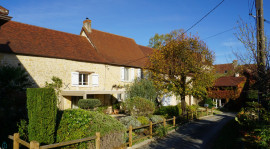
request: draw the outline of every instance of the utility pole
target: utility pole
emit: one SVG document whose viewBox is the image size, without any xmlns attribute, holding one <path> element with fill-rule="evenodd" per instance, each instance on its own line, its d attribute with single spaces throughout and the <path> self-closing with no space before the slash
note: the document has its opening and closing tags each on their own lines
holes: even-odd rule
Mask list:
<svg viewBox="0 0 270 149">
<path fill-rule="evenodd" d="M 264 25 L 263 8 L 263 0 L 256 0 L 256 17 L 257 35 L 257 67 L 259 78 L 260 84 L 259 88 L 259 92 L 264 93 L 265 93 L 265 86 L 263 82 L 263 78 L 265 77 L 266 71 L 266 63 L 265 46 L 265 42 L 264 29 Z"/>
<path fill-rule="evenodd" d="M 256 17 L 257 35 L 257 69 L 259 77 L 259 81 L 258 96 L 258 102 L 260 105 L 260 100 L 264 99 L 262 95 L 266 93 L 266 88 L 264 80 L 266 72 L 266 60 L 265 45 L 264 26 L 263 7 L 263 0 L 256 0 Z M 260 111 L 258 108 L 258 119 L 260 122 Z"/>
</svg>

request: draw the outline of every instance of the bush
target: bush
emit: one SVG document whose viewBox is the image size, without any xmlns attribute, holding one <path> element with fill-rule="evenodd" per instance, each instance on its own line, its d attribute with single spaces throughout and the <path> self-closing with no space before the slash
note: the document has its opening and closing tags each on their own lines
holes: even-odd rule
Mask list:
<svg viewBox="0 0 270 149">
<path fill-rule="evenodd" d="M 22 120 L 17 124 L 18 128 L 18 132 L 20 136 L 21 139 L 27 141 L 28 141 L 28 125 L 26 120 Z"/>
<path fill-rule="evenodd" d="M 165 118 L 159 115 L 152 115 L 151 117 L 150 115 L 150 119 L 153 123 L 162 122 L 163 120 Z"/>
<path fill-rule="evenodd" d="M 57 134 L 56 141 L 60 142 L 78 139 L 94 136 L 96 132 L 100 132 L 102 137 L 104 136 L 109 140 L 104 140 L 101 142 L 101 146 L 106 146 L 106 148 L 113 148 L 119 146 L 123 143 L 124 139 L 124 133 L 125 129 L 124 125 L 112 117 L 99 112 L 82 110 L 83 109 L 69 109 L 71 110 L 67 110 L 63 111 L 62 117 L 59 121 L 59 125 L 57 130 Z M 89 142 L 85 142 L 72 145 L 71 145 L 66 148 L 89 148 L 89 144 L 91 147 L 91 143 L 88 141 Z"/>
<path fill-rule="evenodd" d="M 144 125 L 148 125 L 150 121 L 148 117 L 142 116 L 140 116 L 137 118 L 138 122 L 139 120 L 141 124 Z"/>
<path fill-rule="evenodd" d="M 57 108 L 57 97 L 56 97 L 54 89 L 50 88 L 28 88 L 27 91 L 27 104 L 29 123 L 28 129 L 29 137 L 29 141 L 30 141 L 34 140 L 39 142 L 42 143 L 50 144 L 54 142 L 54 138 L 56 122 Z"/>
<path fill-rule="evenodd" d="M 159 108 L 155 113 L 155 114 L 160 115 L 162 115 L 166 117 L 166 118 L 170 118 L 174 116 L 179 116 L 179 111 L 178 106 L 163 106 Z"/>
<path fill-rule="evenodd" d="M 126 109 L 129 114 L 137 116 L 145 116 L 153 114 L 155 110 L 155 106 L 154 103 L 146 99 L 139 97 L 135 97 L 133 98 L 127 99 L 124 104 L 124 109 Z"/>
<path fill-rule="evenodd" d="M 211 109 L 214 105 L 212 99 L 208 98 L 207 97 L 204 101 L 204 104 L 208 104 L 208 108 L 210 108 Z"/>
<path fill-rule="evenodd" d="M 153 102 L 155 102 L 155 100 L 157 96 L 157 92 L 155 87 L 154 86 L 153 82 L 151 80 L 141 79 L 136 79 L 132 85 L 126 87 L 126 91 L 127 95 L 128 98 L 141 97 L 149 100 Z"/>
<path fill-rule="evenodd" d="M 124 117 L 118 120 L 124 125 L 126 125 L 124 126 L 128 129 L 131 124 L 134 129 L 134 127 L 138 127 L 141 126 L 141 122 L 134 117 L 132 116 L 126 116 L 128 117 Z"/>
<path fill-rule="evenodd" d="M 78 102 L 78 106 L 83 109 L 92 109 L 101 105 L 101 103 L 99 99 L 80 99 Z"/>
<path fill-rule="evenodd" d="M 168 127 L 163 127 L 165 126 L 161 125 L 160 126 L 156 128 L 155 132 L 156 132 L 159 138 L 161 138 L 165 137 L 168 133 Z"/>
</svg>

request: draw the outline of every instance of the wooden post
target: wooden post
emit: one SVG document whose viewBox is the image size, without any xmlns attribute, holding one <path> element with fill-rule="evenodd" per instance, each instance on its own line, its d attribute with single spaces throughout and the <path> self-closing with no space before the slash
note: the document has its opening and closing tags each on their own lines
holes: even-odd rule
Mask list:
<svg viewBox="0 0 270 149">
<path fill-rule="evenodd" d="M 19 149 L 19 142 L 18 144 L 17 139 L 19 139 L 19 133 L 14 133 L 13 138 L 14 139 L 13 142 L 13 149 Z"/>
<path fill-rule="evenodd" d="M 176 119 L 174 115 L 173 117 L 173 125 L 175 128 L 176 124 Z"/>
<path fill-rule="evenodd" d="M 206 107 L 206 115 L 208 115 L 208 107 Z"/>
<path fill-rule="evenodd" d="M 96 132 L 96 149 L 100 149 L 100 132 Z"/>
<path fill-rule="evenodd" d="M 31 141 L 30 144 L 30 149 L 39 149 L 39 144 L 40 146 L 39 142 L 35 141 Z"/>
<path fill-rule="evenodd" d="M 188 121 L 188 112 L 187 110 L 186 117 Z"/>
<path fill-rule="evenodd" d="M 152 139 L 152 122 L 150 121 L 149 131 L 150 133 L 150 139 Z"/>
<path fill-rule="evenodd" d="M 163 126 L 166 127 L 166 119 L 163 119 Z"/>
<path fill-rule="evenodd" d="M 191 120 L 193 120 L 193 110 L 191 113 Z"/>
<path fill-rule="evenodd" d="M 129 128 L 129 147 L 132 147 L 132 125 L 130 125 Z"/>
<path fill-rule="evenodd" d="M 197 111 L 198 110 L 195 111 L 196 118 L 197 120 L 198 116 L 197 113 L 198 115 Z"/>
</svg>

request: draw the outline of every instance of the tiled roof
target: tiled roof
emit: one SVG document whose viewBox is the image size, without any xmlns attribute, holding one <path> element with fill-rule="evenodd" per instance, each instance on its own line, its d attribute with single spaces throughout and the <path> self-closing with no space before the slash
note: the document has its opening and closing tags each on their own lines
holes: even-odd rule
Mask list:
<svg viewBox="0 0 270 149">
<path fill-rule="evenodd" d="M 217 73 L 226 73 L 230 71 L 233 71 L 234 70 L 233 63 L 230 63 L 226 64 L 220 64 L 214 65 L 216 72 Z"/>
<path fill-rule="evenodd" d="M 113 34 L 104 32 L 98 30 L 92 29 L 91 33 L 87 32 L 85 28 L 83 27 L 82 29 L 86 34 L 94 45 L 98 53 L 101 55 L 112 64 L 128 66 L 143 67 L 145 64 L 145 56 L 143 52 L 141 51 L 139 47 L 133 39 Z"/>
<path fill-rule="evenodd" d="M 108 63 L 105 59 L 99 55 L 89 42 L 86 37 L 81 36 L 63 32 L 53 30 L 25 24 L 12 21 L 10 21 L 3 25 L 0 30 L 0 52 L 6 52 L 18 54 L 48 57 L 67 59 L 74 60 L 91 62 L 102 63 Z"/>
<path fill-rule="evenodd" d="M 214 86 L 216 87 L 218 87 L 225 86 L 223 87 L 228 86 L 236 86 L 245 81 L 247 79 L 244 77 L 233 77 L 229 76 L 231 77 L 221 77 L 216 80 Z"/>
<path fill-rule="evenodd" d="M 148 47 L 140 45 L 139 44 L 140 49 L 141 49 L 145 56 L 148 56 L 152 54 L 153 52 L 153 48 Z"/>
</svg>

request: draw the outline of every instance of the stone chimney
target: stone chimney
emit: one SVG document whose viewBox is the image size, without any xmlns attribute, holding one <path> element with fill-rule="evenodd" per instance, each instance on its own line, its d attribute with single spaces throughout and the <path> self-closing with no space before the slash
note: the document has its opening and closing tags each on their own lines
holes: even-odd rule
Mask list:
<svg viewBox="0 0 270 149">
<path fill-rule="evenodd" d="M 233 64 L 234 70 L 238 65 L 238 61 L 237 60 L 233 60 L 232 66 Z"/>
<path fill-rule="evenodd" d="M 88 32 L 91 33 L 91 19 L 90 21 L 87 17 L 86 20 L 83 21 L 83 25 Z"/>
</svg>

